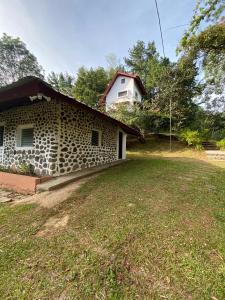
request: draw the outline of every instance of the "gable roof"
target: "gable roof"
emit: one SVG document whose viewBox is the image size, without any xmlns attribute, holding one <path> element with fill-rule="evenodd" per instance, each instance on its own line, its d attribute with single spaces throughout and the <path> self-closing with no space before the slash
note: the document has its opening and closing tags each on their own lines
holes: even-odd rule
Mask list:
<svg viewBox="0 0 225 300">
<path fill-rule="evenodd" d="M 120 76 L 131 78 L 133 78 L 134 79 L 142 94 L 145 95 L 146 93 L 144 86 L 139 76 L 135 74 L 131 73 L 124 72 L 120 71 L 117 71 L 112 79 L 109 83 L 105 90 L 104 94 L 103 95 L 100 100 L 101 103 L 106 101 L 106 97 L 110 91 L 117 78 Z"/>
<path fill-rule="evenodd" d="M 26 105 L 31 103 L 30 96 L 35 96 L 39 93 L 41 93 L 48 97 L 61 100 L 66 102 L 72 105 L 82 109 L 93 114 L 97 117 L 101 118 L 101 119 L 109 121 L 115 124 L 125 131 L 128 134 L 134 135 L 143 140 L 142 136 L 138 130 L 134 129 L 119 121 L 109 116 L 82 103 L 78 101 L 73 98 L 63 94 L 55 90 L 47 83 L 41 79 L 33 76 L 28 76 L 13 83 L 4 87 L 0 88 L 0 112 L 7 109 L 17 106 Z"/>
</svg>

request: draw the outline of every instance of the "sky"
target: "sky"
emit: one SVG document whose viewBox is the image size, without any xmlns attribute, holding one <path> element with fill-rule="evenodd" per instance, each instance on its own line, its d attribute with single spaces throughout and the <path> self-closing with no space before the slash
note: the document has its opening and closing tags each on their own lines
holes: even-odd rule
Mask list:
<svg viewBox="0 0 225 300">
<path fill-rule="evenodd" d="M 90 67 L 107 66 L 105 57 L 110 53 L 114 53 L 121 62 L 123 62 L 123 58 L 128 55 L 128 50 L 134 45 L 137 40 L 150 41 L 155 41 L 158 50 L 162 56 L 162 49 L 158 22 L 154 0 L 53 0 L 0 0 L 0 36 L 4 33 L 16 37 L 20 37 L 30 51 L 37 57 L 38 62 L 44 67 L 46 76 L 50 71 L 59 72 L 68 72 L 74 76 L 80 66 Z M 190 22 L 195 4 L 196 0 L 158 0 L 158 4 L 160 13 L 165 46 L 166 56 L 172 60 L 176 60 L 176 55 L 175 50 L 185 30 L 186 26 L 175 28 L 174 27 L 186 24 Z"/>
</svg>

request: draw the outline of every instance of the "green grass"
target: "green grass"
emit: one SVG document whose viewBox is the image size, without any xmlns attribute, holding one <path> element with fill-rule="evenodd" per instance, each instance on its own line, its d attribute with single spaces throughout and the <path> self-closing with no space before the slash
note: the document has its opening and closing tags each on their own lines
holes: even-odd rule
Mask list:
<svg viewBox="0 0 225 300">
<path fill-rule="evenodd" d="M 54 209 L 45 210 L 35 205 L 25 205 L 13 206 L 8 204 L 0 206 L 0 299 L 61 299 L 88 299 L 225 299 L 225 169 L 202 160 L 191 157 L 180 159 L 173 158 L 188 152 L 177 145 L 172 158 L 165 158 L 167 152 L 165 142 L 155 143 L 151 142 L 129 150 L 133 160 L 110 169 L 87 183 L 69 199 Z M 58 218 L 69 217 L 69 221 L 66 227 L 56 229 L 42 237 L 37 235 L 47 220 L 54 216 Z"/>
</svg>

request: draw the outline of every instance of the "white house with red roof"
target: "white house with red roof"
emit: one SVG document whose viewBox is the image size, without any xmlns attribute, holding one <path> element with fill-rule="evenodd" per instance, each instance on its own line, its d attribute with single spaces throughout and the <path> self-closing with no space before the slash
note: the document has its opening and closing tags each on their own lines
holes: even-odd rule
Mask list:
<svg viewBox="0 0 225 300">
<path fill-rule="evenodd" d="M 141 102 L 144 95 L 146 94 L 145 89 L 141 80 L 139 76 L 132 73 L 129 73 L 118 71 L 114 76 L 108 85 L 100 102 L 105 105 L 107 111 L 110 108 L 116 108 L 116 105 L 122 103 L 126 103 L 132 105 L 137 102 Z"/>
</svg>

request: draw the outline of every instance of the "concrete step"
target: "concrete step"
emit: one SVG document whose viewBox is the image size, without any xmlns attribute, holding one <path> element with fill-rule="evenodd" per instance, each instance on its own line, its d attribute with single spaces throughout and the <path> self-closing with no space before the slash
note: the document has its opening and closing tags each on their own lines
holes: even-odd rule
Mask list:
<svg viewBox="0 0 225 300">
<path fill-rule="evenodd" d="M 225 151 L 215 150 L 207 150 L 206 152 L 208 159 L 215 160 L 224 160 L 225 162 Z"/>
<path fill-rule="evenodd" d="M 37 185 L 37 192 L 50 191 L 58 189 L 66 185 L 79 180 L 90 176 L 101 172 L 111 167 L 116 166 L 128 161 L 128 159 L 124 160 L 119 160 L 112 163 L 94 167 L 71 173 L 53 178 L 53 179 L 43 183 Z"/>
</svg>

